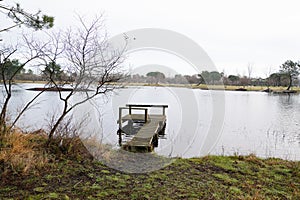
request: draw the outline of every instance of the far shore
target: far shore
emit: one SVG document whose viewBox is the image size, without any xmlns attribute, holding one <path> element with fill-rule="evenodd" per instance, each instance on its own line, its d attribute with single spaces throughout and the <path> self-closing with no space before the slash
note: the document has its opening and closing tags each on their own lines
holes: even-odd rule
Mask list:
<svg viewBox="0 0 300 200">
<path fill-rule="evenodd" d="M 282 92 L 286 92 L 287 87 L 279 86 L 269 86 L 271 87 L 265 86 L 255 86 L 249 85 L 245 86 L 237 85 L 213 85 L 199 84 L 201 85 L 193 84 L 171 84 L 159 83 L 155 84 L 151 83 L 131 83 L 124 82 L 120 83 L 109 83 L 113 85 L 118 84 L 122 84 L 124 87 L 129 86 L 143 86 L 148 87 L 178 87 L 195 89 L 208 90 L 215 90 L 236 91 L 253 91 L 260 92 L 258 91 L 265 92 L 269 92 L 267 91 L 278 93 Z M 49 82 L 45 81 L 39 81 L 21 80 L 17 80 L 13 82 L 19 84 L 19 83 L 38 84 L 46 84 Z M 294 91 L 295 93 L 299 93 L 300 91 L 300 86 L 290 87 L 290 91 Z"/>
<path fill-rule="evenodd" d="M 179 87 L 195 89 L 208 90 L 216 90 L 235 91 L 250 91 L 261 92 L 265 92 L 268 90 L 274 92 L 282 92 L 286 91 L 287 87 L 277 86 L 269 86 L 271 87 L 263 86 L 253 86 L 229 85 L 213 85 L 199 84 L 201 85 L 193 84 L 168 84 L 160 83 L 156 84 L 142 83 L 123 83 L 125 87 L 126 86 L 141 86 L 160 87 Z M 300 87 L 292 87 L 291 86 L 290 91 L 300 92 Z"/>
</svg>

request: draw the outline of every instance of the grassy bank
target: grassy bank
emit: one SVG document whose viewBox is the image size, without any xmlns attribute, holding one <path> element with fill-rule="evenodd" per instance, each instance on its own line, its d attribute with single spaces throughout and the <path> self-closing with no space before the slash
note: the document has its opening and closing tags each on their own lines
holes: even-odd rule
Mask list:
<svg viewBox="0 0 300 200">
<path fill-rule="evenodd" d="M 209 85 L 203 84 L 199 85 L 193 84 L 157 84 L 137 83 L 127 83 L 123 85 L 126 86 L 143 86 L 162 87 L 179 87 L 197 89 L 208 90 L 218 90 L 233 91 L 242 90 L 240 89 L 247 91 L 258 91 L 256 92 L 262 91 L 268 89 L 268 87 L 266 86 L 249 86 L 229 85 Z M 283 91 L 287 89 L 287 87 L 276 87 L 270 86 L 269 89 L 276 92 L 281 91 Z M 296 90 L 294 91 L 300 92 L 300 87 L 292 87 L 291 90 Z"/>
<path fill-rule="evenodd" d="M 26 137 L 16 134 L 0 152 L 0 171 L 1 175 L 0 190 L 0 199 L 300 199 L 300 162 L 294 162 L 277 159 L 260 159 L 254 156 L 234 156 L 230 157 L 220 156 L 209 156 L 201 158 L 183 159 L 177 159 L 171 164 L 159 170 L 143 174 L 128 174 L 114 170 L 97 161 L 88 158 L 83 146 L 78 143 L 69 150 L 67 154 L 57 149 L 42 149 L 44 141 L 43 136 L 26 135 Z M 19 155 L 18 160 L 12 159 Z"/>
<path fill-rule="evenodd" d="M 264 86 L 238 86 L 224 85 L 226 86 L 218 85 L 208 85 L 210 86 L 202 85 L 195 85 L 191 87 L 195 89 L 206 89 L 208 88 L 212 90 L 224 90 L 222 89 L 229 91 L 234 91 L 242 89 L 244 89 L 247 91 L 262 91 L 267 89 L 268 87 Z M 269 89 L 273 91 L 283 91 L 287 89 L 287 87 L 275 87 L 271 86 Z M 292 87 L 291 90 L 300 91 L 300 88 L 298 87 Z"/>
</svg>

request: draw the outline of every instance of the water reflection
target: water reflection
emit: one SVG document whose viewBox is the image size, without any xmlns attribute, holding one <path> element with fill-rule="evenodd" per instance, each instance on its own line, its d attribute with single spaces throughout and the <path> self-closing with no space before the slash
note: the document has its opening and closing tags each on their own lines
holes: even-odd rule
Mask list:
<svg viewBox="0 0 300 200">
<path fill-rule="evenodd" d="M 298 153 L 300 148 L 297 136 L 300 130 L 299 124 L 300 122 L 299 101 L 299 95 L 292 95 L 288 96 L 284 95 L 275 95 L 256 92 L 248 92 L 244 94 L 230 92 L 226 92 L 226 103 L 229 110 L 225 113 L 227 114 L 226 125 L 222 137 L 213 153 L 235 154 L 246 154 L 253 153 L 262 157 L 279 157 L 287 159 L 299 160 L 300 158 Z M 235 107 L 235 112 L 229 109 Z"/>
</svg>

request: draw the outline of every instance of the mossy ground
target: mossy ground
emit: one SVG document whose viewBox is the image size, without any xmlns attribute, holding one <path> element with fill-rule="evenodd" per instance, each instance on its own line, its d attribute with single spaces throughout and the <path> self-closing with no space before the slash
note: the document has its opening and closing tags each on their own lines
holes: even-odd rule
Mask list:
<svg viewBox="0 0 300 200">
<path fill-rule="evenodd" d="M 153 172 L 142 174 L 126 174 L 107 167 L 99 162 L 88 159 L 80 159 L 61 157 L 48 162 L 41 170 L 34 170 L 28 173 L 24 174 L 14 171 L 1 171 L 0 194 L 0 199 L 300 199 L 300 163 L 276 159 L 261 159 L 251 156 L 236 156 L 232 157 L 214 156 L 209 156 L 201 158 L 183 159 L 177 159 L 171 164 L 162 169 Z M 5 166 L 2 162 L 0 166 Z"/>
</svg>

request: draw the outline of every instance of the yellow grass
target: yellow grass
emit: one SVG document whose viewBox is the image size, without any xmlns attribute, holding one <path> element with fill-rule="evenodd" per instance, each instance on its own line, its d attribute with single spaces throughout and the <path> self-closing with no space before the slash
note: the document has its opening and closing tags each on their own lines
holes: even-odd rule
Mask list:
<svg viewBox="0 0 300 200">
<path fill-rule="evenodd" d="M 241 86 L 221 85 L 209 85 L 203 84 L 199 85 L 193 84 L 160 84 L 162 83 L 157 84 L 139 83 L 124 83 L 125 86 L 143 86 L 162 87 L 183 87 L 197 89 L 201 89 L 220 90 L 226 90 L 233 91 L 237 89 L 242 88 L 246 89 L 248 91 L 260 91 L 264 90 L 268 88 L 267 86 Z M 271 85 L 270 89 L 274 91 L 282 91 L 287 89 L 287 87 L 272 87 Z M 300 88 L 298 87 L 292 87 L 291 90 L 293 90 L 300 91 Z"/>
<path fill-rule="evenodd" d="M 233 91 L 237 89 L 242 88 L 246 89 L 248 91 L 262 91 L 268 88 L 267 86 L 240 86 L 222 85 L 208 85 L 202 84 L 200 85 L 193 85 L 192 88 L 197 89 L 208 89 L 208 88 L 212 90 L 226 90 Z M 271 85 L 270 89 L 274 91 L 282 91 L 287 89 L 287 87 L 272 87 Z M 300 91 L 300 88 L 298 87 L 292 87 L 291 90 L 293 90 Z"/>
<path fill-rule="evenodd" d="M 44 140 L 45 142 L 45 137 L 41 135 L 33 134 L 26 134 L 21 132 L 17 130 L 15 130 L 11 133 L 3 136 L 3 140 L 4 144 L 0 151 L 0 162 L 4 162 L 6 165 L 8 167 L 15 171 L 20 171 L 26 174 L 30 169 L 35 168 L 39 168 L 43 167 L 48 160 L 45 154 L 42 150 L 42 144 Z"/>
</svg>

